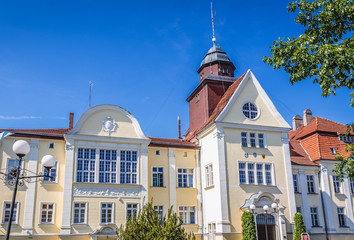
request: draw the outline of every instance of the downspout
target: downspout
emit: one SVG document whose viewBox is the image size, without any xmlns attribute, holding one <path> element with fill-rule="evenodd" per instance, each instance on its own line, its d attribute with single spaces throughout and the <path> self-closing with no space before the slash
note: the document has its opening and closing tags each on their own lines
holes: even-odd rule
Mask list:
<svg viewBox="0 0 354 240">
<path fill-rule="evenodd" d="M 327 221 L 325 209 L 324 204 L 322 192 L 321 183 L 321 170 L 319 170 L 318 174 L 318 178 L 320 190 L 321 205 L 324 219 L 324 228 L 326 236 L 326 240 L 329 240 L 328 236 Z"/>
</svg>

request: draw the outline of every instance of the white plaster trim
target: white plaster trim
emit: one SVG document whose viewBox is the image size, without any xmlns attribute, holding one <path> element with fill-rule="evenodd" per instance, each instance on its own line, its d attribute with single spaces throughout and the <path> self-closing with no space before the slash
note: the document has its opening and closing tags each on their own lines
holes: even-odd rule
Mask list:
<svg viewBox="0 0 354 240">
<path fill-rule="evenodd" d="M 275 107 L 274 105 L 254 75 L 251 71 L 252 70 L 248 70 L 246 74 L 243 79 L 242 79 L 240 84 L 234 93 L 225 107 L 217 118 L 216 121 L 222 121 L 222 120 L 226 115 L 237 98 L 238 96 L 242 91 L 248 80 L 250 79 L 256 87 L 257 91 L 275 118 L 282 127 L 287 128 L 291 128 L 290 126 L 284 119 Z"/>
<path fill-rule="evenodd" d="M 28 184 L 27 183 L 26 200 L 24 206 L 24 211 L 23 234 L 28 234 L 28 233 L 32 234 L 33 230 L 34 211 L 35 207 L 34 205 L 35 203 L 35 196 L 37 183 L 35 180 L 35 182 Z M 31 140 L 30 143 L 30 148 L 31 148 L 28 159 L 28 176 L 34 176 L 37 171 L 38 146 L 38 140 Z"/>
<path fill-rule="evenodd" d="M 354 232 L 354 220 L 353 207 L 351 198 L 350 185 L 349 180 L 346 176 L 344 179 L 343 186 L 344 192 L 346 199 L 345 197 L 345 201 L 347 212 L 347 214 L 349 221 L 346 221 L 350 224 L 348 224 L 352 232 L 353 230 Z"/>
<path fill-rule="evenodd" d="M 119 198 L 123 197 L 140 198 L 141 194 L 141 189 L 137 188 L 130 188 L 122 187 L 118 188 L 114 186 L 109 187 L 105 186 L 74 186 L 73 189 L 73 196 L 78 197 L 108 197 Z"/>
<path fill-rule="evenodd" d="M 271 131 L 284 132 L 289 133 L 287 132 L 292 129 L 289 128 L 283 127 L 278 127 L 261 125 L 257 125 L 240 123 L 235 123 L 225 122 L 215 121 L 215 125 L 218 127 L 222 127 L 235 128 L 249 130 L 267 131 Z"/>
<path fill-rule="evenodd" d="M 140 164 L 137 165 L 140 166 L 140 169 L 137 169 L 138 172 L 141 177 L 141 186 L 142 184 L 141 193 L 141 204 L 142 206 L 146 203 L 148 202 L 148 171 L 148 145 L 141 145 L 140 158 Z"/>
<path fill-rule="evenodd" d="M 311 166 L 295 165 L 290 166 L 294 169 L 299 170 L 310 170 L 314 171 L 319 170 L 319 167 L 321 166 Z"/>
<path fill-rule="evenodd" d="M 72 216 L 73 216 L 72 220 L 72 224 L 75 225 L 83 225 L 87 224 L 88 208 L 88 202 L 86 201 L 73 201 Z M 74 223 L 74 217 L 75 211 L 74 213 L 75 208 L 74 205 L 77 204 L 81 204 L 84 203 L 85 205 L 85 210 L 84 223 Z"/>
<path fill-rule="evenodd" d="M 100 225 L 113 224 L 115 223 L 115 203 L 113 202 L 100 201 L 100 207 L 99 211 L 100 211 L 99 215 L 100 219 L 99 218 Z M 102 204 L 112 204 L 112 209 L 111 214 L 112 212 L 111 219 L 112 221 L 108 223 L 104 223 L 100 222 L 102 221 Z"/>
<path fill-rule="evenodd" d="M 198 211 L 197 221 L 198 227 L 198 233 L 202 233 L 203 231 L 203 213 L 202 208 L 203 202 L 202 197 L 202 193 L 201 174 L 201 170 L 200 151 L 196 150 L 198 151 L 195 151 L 195 155 L 196 171 L 196 178 L 197 184 L 196 182 L 197 189 L 197 193 Z"/>
<path fill-rule="evenodd" d="M 56 206 L 55 202 L 40 201 L 39 204 L 40 213 L 39 214 L 38 225 L 53 225 L 55 222 L 55 210 Z M 50 222 L 42 222 L 42 210 L 43 204 L 53 204 L 53 207 L 52 212 L 53 210 L 52 217 L 52 221 Z"/>
<path fill-rule="evenodd" d="M 302 189 L 301 193 L 302 197 L 303 216 L 304 216 L 305 223 L 305 227 L 307 232 L 311 232 L 312 228 L 311 227 L 312 224 L 310 210 L 308 203 L 307 193 L 307 189 Z M 307 182 L 306 177 L 304 170 L 300 170 L 299 173 L 300 178 L 300 182 L 301 186 L 307 186 Z M 314 180 L 315 182 L 315 179 Z"/>
<path fill-rule="evenodd" d="M 80 118 L 76 124 L 74 128 L 67 133 L 68 135 L 75 134 L 79 131 L 82 125 L 88 117 L 98 111 L 103 110 L 114 110 L 119 112 L 123 114 L 129 118 L 132 122 L 137 134 L 140 138 L 145 139 L 150 141 L 151 140 L 144 135 L 138 122 L 134 116 L 126 110 L 118 106 L 109 104 L 105 104 L 101 105 L 95 106 L 87 110 Z"/>
</svg>

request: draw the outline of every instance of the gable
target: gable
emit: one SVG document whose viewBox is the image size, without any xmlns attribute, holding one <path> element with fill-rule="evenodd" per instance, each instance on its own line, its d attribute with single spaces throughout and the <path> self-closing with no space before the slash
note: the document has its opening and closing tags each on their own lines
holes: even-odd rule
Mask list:
<svg viewBox="0 0 354 240">
<path fill-rule="evenodd" d="M 135 138 L 142 138 L 147 139 L 142 132 L 140 127 L 136 119 L 127 111 L 117 106 L 113 105 L 100 105 L 92 108 L 87 111 L 82 115 L 77 123 L 73 129 L 66 134 L 74 134 L 81 135 L 100 136 L 104 137 Z"/>
<path fill-rule="evenodd" d="M 257 80 L 254 76 L 251 71 L 248 71 L 246 75 L 242 81 L 240 85 L 236 90 L 226 106 L 217 119 L 217 121 L 233 123 L 256 125 L 277 127 L 290 128 L 288 124 L 282 117 L 273 104 Z M 258 116 L 254 119 L 250 119 L 246 117 L 243 113 L 243 105 L 249 102 L 256 105 L 259 112 Z"/>
</svg>

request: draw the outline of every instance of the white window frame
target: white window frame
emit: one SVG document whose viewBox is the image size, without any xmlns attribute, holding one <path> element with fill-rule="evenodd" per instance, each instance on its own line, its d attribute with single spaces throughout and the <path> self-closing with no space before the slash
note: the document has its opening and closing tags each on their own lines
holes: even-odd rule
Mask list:
<svg viewBox="0 0 354 240">
<path fill-rule="evenodd" d="M 209 187 L 214 186 L 213 168 L 213 164 L 211 163 L 205 166 L 205 179 L 206 187 Z"/>
<path fill-rule="evenodd" d="M 333 175 L 332 176 L 333 186 L 333 190 L 335 194 L 342 194 L 343 192 L 343 187 L 342 183 L 339 178 Z"/>
<path fill-rule="evenodd" d="M 309 194 L 313 194 L 317 193 L 316 186 L 316 180 L 315 175 L 311 174 L 310 174 L 306 175 L 306 177 L 307 193 Z M 313 190 L 315 191 L 311 192 L 309 190 L 309 185 L 308 176 L 312 176 Z"/>
<path fill-rule="evenodd" d="M 7 158 L 6 163 L 6 174 L 10 173 L 9 172 L 9 161 L 14 161 L 18 163 L 20 162 L 15 158 Z M 15 181 L 15 179 L 11 180 L 6 177 L 5 178 L 5 182 Z M 24 161 L 22 161 L 21 163 L 21 167 L 22 169 L 24 165 Z M 16 166 L 18 166 L 17 164 Z"/>
<path fill-rule="evenodd" d="M 241 147 L 249 147 L 248 146 L 248 132 L 243 132 L 245 131 L 241 132 L 240 137 L 241 135 Z M 244 138 L 246 141 L 245 146 L 244 146 L 243 142 Z M 242 136 L 242 134 L 246 134 L 246 136 Z"/>
<path fill-rule="evenodd" d="M 294 193 L 301 193 L 300 188 L 299 175 L 295 173 L 293 175 L 293 179 Z M 294 179 L 294 175 L 296 178 L 296 188 L 298 189 L 295 189 L 295 186 L 294 181 L 295 183 Z"/>
<path fill-rule="evenodd" d="M 39 220 L 39 224 L 44 225 L 49 225 L 54 224 L 55 220 L 55 207 L 57 205 L 53 202 L 40 202 L 40 206 L 39 210 L 40 208 Z M 50 222 L 42 222 L 42 216 L 43 206 L 44 204 L 49 205 L 53 205 L 52 214 L 52 221 Z M 48 208 L 46 211 L 46 218 L 49 216 L 47 216 L 48 214 Z"/>
<path fill-rule="evenodd" d="M 87 215 L 88 207 L 88 202 L 82 201 L 75 201 L 73 202 L 72 217 L 72 224 L 78 225 L 82 225 L 87 224 L 87 217 L 88 213 Z M 82 223 L 75 223 L 75 204 L 85 204 L 85 209 L 84 222 Z M 80 220 L 80 216 L 79 214 L 79 218 Z"/>
<path fill-rule="evenodd" d="M 247 101 L 243 103 L 241 109 L 242 113 L 244 117 L 250 120 L 257 120 L 259 118 L 261 110 L 260 112 L 260 109 L 256 103 L 252 101 Z M 244 110 L 244 106 L 247 104 L 253 104 L 256 108 L 257 109 L 257 113 L 255 117 L 253 118 L 245 116 L 247 115 L 243 112 Z M 248 113 L 249 111 L 249 116 L 251 116 L 251 112 L 254 112 L 254 110 L 250 110 L 249 108 Z M 250 105 L 249 106 L 250 108 Z"/>
<path fill-rule="evenodd" d="M 137 217 L 139 210 L 139 203 L 135 202 L 126 202 L 126 203 L 125 207 L 126 205 L 125 217 L 126 221 L 125 219 L 126 223 L 128 219 L 128 209 L 129 211 L 128 206 L 130 204 L 137 205 L 136 210 L 136 216 L 134 217 Z"/>
<path fill-rule="evenodd" d="M 245 170 L 245 179 L 246 179 L 245 183 L 241 183 L 240 181 L 240 177 L 238 178 L 239 184 L 255 185 L 264 186 L 276 186 L 275 180 L 274 165 L 273 163 L 269 162 L 262 162 L 244 161 L 238 161 L 237 164 L 237 169 L 239 177 L 240 175 L 240 170 L 239 165 L 240 163 L 244 163 L 245 165 L 244 172 Z M 248 164 L 254 164 L 254 169 L 253 167 L 254 175 L 254 183 L 249 183 L 249 175 Z M 262 170 L 260 171 L 262 174 L 262 183 L 258 183 L 258 171 L 257 166 L 258 164 L 262 165 Z M 266 177 L 266 172 L 270 172 L 271 176 L 271 184 L 267 184 Z M 266 165 L 270 165 L 271 169 L 268 171 L 264 170 Z"/>
<path fill-rule="evenodd" d="M 116 184 L 118 181 L 118 177 L 120 177 L 120 175 L 118 176 L 117 170 L 119 166 L 118 163 L 118 153 L 119 151 L 115 149 L 114 150 L 110 149 L 100 148 L 102 149 L 98 149 L 98 169 L 96 173 L 96 175 L 97 173 L 98 183 L 105 184 Z M 110 159 L 106 161 L 106 157 L 107 151 L 110 151 Z M 109 162 L 109 166 L 110 170 L 109 171 L 107 170 L 106 172 L 106 162 Z M 116 165 L 115 167 L 115 171 L 112 171 L 112 164 L 114 161 Z M 102 182 L 100 182 L 100 172 L 101 174 L 102 172 L 104 181 Z M 116 158 L 117 159 L 113 160 L 113 151 L 117 152 L 116 153 Z M 103 171 L 100 170 L 100 166 L 101 160 L 103 163 Z M 104 153 L 104 159 L 101 159 L 101 151 L 105 152 Z M 109 182 L 107 182 L 106 178 L 106 174 L 109 174 Z M 112 181 L 112 174 L 115 174 L 115 181 Z"/>
<path fill-rule="evenodd" d="M 216 223 L 208 223 L 208 240 L 215 240 L 216 228 Z"/>
<path fill-rule="evenodd" d="M 346 208 L 344 207 L 337 207 L 337 211 L 338 225 L 340 227 L 348 227 L 348 223 L 346 215 Z M 340 215 L 344 216 L 343 217 L 344 225 L 341 225 L 340 222 Z M 344 212 L 339 212 L 339 209 L 342 209 L 343 211 Z"/>
<path fill-rule="evenodd" d="M 318 207 L 310 207 L 311 227 L 320 227 L 319 209 Z M 314 222 L 314 217 L 313 219 L 314 215 L 316 217 L 317 225 L 313 224 Z M 315 209 L 316 211 L 314 212 L 311 210 Z"/>
<path fill-rule="evenodd" d="M 257 133 L 255 132 L 251 132 L 249 133 L 250 147 L 252 148 L 256 148 L 257 146 Z M 252 143 L 254 140 L 254 145 L 252 145 Z M 253 134 L 253 138 L 252 136 Z"/>
<path fill-rule="evenodd" d="M 336 155 L 337 154 L 335 148 L 334 147 L 330 147 L 330 150 L 332 155 Z"/>
<path fill-rule="evenodd" d="M 119 168 L 119 176 L 117 176 L 119 179 L 119 183 L 122 184 L 127 184 L 132 185 L 139 184 L 139 162 L 140 164 L 139 157 L 139 151 L 136 149 L 121 149 L 118 151 L 119 157 L 119 165 L 116 167 Z M 125 152 L 131 152 L 131 159 L 134 151 L 135 153 L 136 151 L 136 164 L 137 164 L 136 168 L 136 172 L 133 172 L 133 164 L 131 164 L 131 168 L 129 169 L 132 171 L 128 171 L 123 173 L 121 170 L 122 159 L 121 158 L 123 150 Z M 124 183 L 121 182 L 121 175 L 123 174 L 131 174 L 130 179 L 130 183 L 127 183 L 126 181 L 127 177 L 128 176 L 124 175 L 125 177 Z M 136 182 L 134 184 L 133 181 L 133 174 L 135 174 L 136 178 Z M 130 161 L 124 160 L 125 164 L 126 163 Z M 133 161 L 131 160 L 130 162 L 132 163 Z"/>
<path fill-rule="evenodd" d="M 187 216 L 188 223 L 183 222 L 183 225 L 195 225 L 197 221 L 197 211 L 196 206 L 180 205 L 178 207 L 178 217 L 180 217 L 180 213 L 182 212 L 183 213 L 187 213 L 186 218 Z M 191 221 L 190 215 L 191 211 L 189 210 L 192 208 L 194 208 L 194 223 L 191 223 L 190 219 Z M 190 209 L 187 211 L 183 209 L 181 212 L 180 208 L 182 207 L 183 208 L 187 207 Z M 183 217 L 182 218 L 183 220 Z"/>
<path fill-rule="evenodd" d="M 8 222 L 3 221 L 5 220 L 5 210 L 6 212 L 5 204 L 10 204 L 10 213 L 11 211 L 11 205 L 12 201 L 3 201 L 2 207 L 3 205 L 2 215 L 2 219 L 1 224 L 5 225 L 9 224 L 9 220 Z M 19 214 L 19 207 L 20 203 L 16 201 L 16 203 L 15 201 L 16 207 L 13 209 L 16 211 L 15 218 L 12 223 L 13 224 L 18 224 Z"/>
<path fill-rule="evenodd" d="M 176 178 L 177 187 L 180 188 L 194 188 L 195 184 L 195 172 L 194 168 L 177 168 L 177 175 L 176 173 L 177 180 Z M 185 186 L 179 186 L 178 179 L 178 175 L 181 175 L 179 174 L 186 175 L 187 175 L 187 184 L 188 186 L 184 187 Z M 192 186 L 189 186 L 188 183 L 189 185 L 189 178 L 188 176 L 192 174 L 191 173 L 187 172 L 188 173 L 179 173 L 178 170 L 180 170 L 181 169 L 187 169 L 187 171 L 190 170 L 192 170 L 192 173 L 193 178 L 192 182 Z"/>
<path fill-rule="evenodd" d="M 75 171 L 75 183 L 98 183 L 98 164 L 99 158 L 97 154 L 100 154 L 96 151 L 99 149 L 92 147 L 94 146 L 76 146 L 76 152 Z M 89 161 L 89 166 L 88 164 L 89 170 L 82 170 L 78 170 L 78 161 L 80 160 L 84 161 L 85 160 L 84 156 L 82 159 L 79 159 L 79 149 L 83 149 L 83 157 L 84 155 L 84 149 L 95 150 L 95 158 L 93 159 L 91 159 L 91 151 L 89 153 L 90 158 L 88 159 Z M 77 181 L 78 179 L 78 173 L 79 171 L 82 172 L 82 181 L 84 178 L 83 173 L 86 171 L 88 171 L 88 180 L 87 182 L 81 181 Z M 94 182 L 90 181 L 90 173 L 93 172 L 94 174 Z M 91 160 L 95 161 L 94 162 L 94 170 L 90 170 L 91 168 Z M 84 163 L 83 161 L 82 165 L 82 169 L 83 169 Z"/>
<path fill-rule="evenodd" d="M 153 206 L 155 214 L 160 217 L 161 220 L 163 220 L 164 216 L 164 205 L 155 205 Z"/>
<path fill-rule="evenodd" d="M 151 182 L 152 187 L 163 187 L 167 186 L 165 184 L 165 171 L 164 167 L 158 166 L 155 166 L 151 167 Z M 159 175 L 162 174 L 162 182 L 162 186 L 159 186 L 159 184 L 157 186 L 154 186 L 154 174 L 157 174 L 158 176 L 158 180 L 159 178 Z M 158 168 L 156 169 L 162 168 L 162 173 L 161 172 L 154 172 L 153 170 L 154 168 Z M 159 179 L 158 181 L 158 183 L 159 183 Z"/>
<path fill-rule="evenodd" d="M 52 169 L 55 169 L 56 170 L 55 179 L 56 180 L 52 181 L 50 180 L 52 178 L 49 178 L 49 180 L 46 180 L 44 180 L 44 177 L 42 178 L 41 183 L 44 184 L 57 184 L 58 182 L 58 177 L 59 163 L 60 162 L 56 161 L 54 167 L 52 167 L 49 171 L 49 175 L 51 175 Z M 45 176 L 45 169 L 42 165 L 42 171 Z"/>
<path fill-rule="evenodd" d="M 114 202 L 100 202 L 100 223 L 101 225 L 110 224 L 114 224 L 115 222 L 115 207 Z M 109 222 L 102 222 L 102 204 L 112 204 L 112 207 L 111 214 L 112 212 L 111 219 L 113 221 Z M 107 217 L 106 215 L 106 219 L 107 221 Z"/>
<path fill-rule="evenodd" d="M 263 149 L 266 148 L 266 134 L 262 132 L 257 132 L 257 140 L 258 148 L 259 148 Z M 263 143 L 263 147 L 260 146 L 260 139 L 262 139 L 258 136 L 263 135 L 263 139 L 262 137 Z"/>
<path fill-rule="evenodd" d="M 353 196 L 354 192 L 354 179 L 353 178 L 349 178 L 350 188 L 351 193 Z"/>
</svg>

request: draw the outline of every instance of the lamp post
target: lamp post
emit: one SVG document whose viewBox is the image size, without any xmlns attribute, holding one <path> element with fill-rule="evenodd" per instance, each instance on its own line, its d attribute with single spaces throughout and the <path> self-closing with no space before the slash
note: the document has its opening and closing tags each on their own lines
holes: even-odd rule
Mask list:
<svg viewBox="0 0 354 240">
<path fill-rule="evenodd" d="M 265 218 L 265 228 L 266 240 L 268 240 L 268 236 L 267 221 L 267 216 L 272 214 L 270 214 L 268 213 L 269 209 L 269 206 L 268 205 L 264 205 L 263 207 Z M 272 203 L 271 206 L 272 207 L 274 212 L 276 212 L 278 207 L 278 204 L 276 203 Z M 254 204 L 251 204 L 249 207 L 252 213 L 253 215 L 254 213 L 254 211 L 256 207 Z"/>
<path fill-rule="evenodd" d="M 30 176 L 25 176 L 25 174 L 21 173 L 24 169 L 21 168 L 22 161 L 24 156 L 28 154 L 30 150 L 30 146 L 25 140 L 19 140 L 14 143 L 13 147 L 13 151 L 18 157 L 18 166 L 13 168 L 7 173 L 0 172 L 0 174 L 5 176 L 6 181 L 10 180 L 10 184 L 14 182 L 14 189 L 11 206 L 9 220 L 6 237 L 6 240 L 9 240 L 12 223 L 13 219 L 13 215 L 17 190 L 18 185 L 24 185 L 23 181 L 29 182 L 33 178 L 39 178 L 43 177 L 54 178 L 51 176 L 49 176 L 50 169 L 55 165 L 55 159 L 52 155 L 47 155 L 43 157 L 41 162 L 43 167 L 47 170 L 45 175 L 40 173 L 38 175 Z"/>
</svg>

